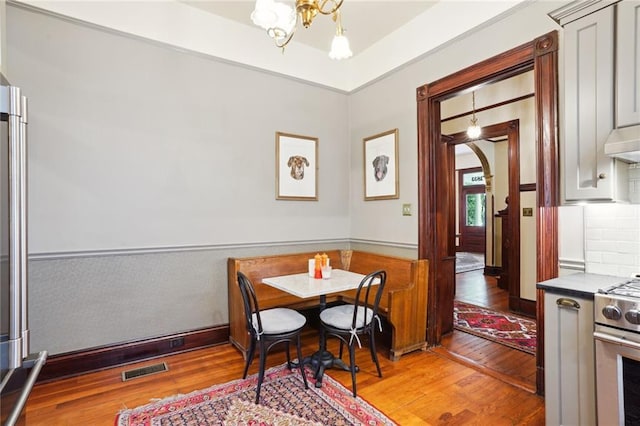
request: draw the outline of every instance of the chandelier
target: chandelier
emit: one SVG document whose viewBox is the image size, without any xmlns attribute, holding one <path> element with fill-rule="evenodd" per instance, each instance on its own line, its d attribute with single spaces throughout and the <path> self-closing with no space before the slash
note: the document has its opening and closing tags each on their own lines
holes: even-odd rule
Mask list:
<svg viewBox="0 0 640 426">
<path fill-rule="evenodd" d="M 306 29 L 310 26 L 314 18 L 319 14 L 330 15 L 336 24 L 336 31 L 329 54 L 331 59 L 345 59 L 352 56 L 348 40 L 344 34 L 344 30 L 341 23 L 340 10 L 343 0 L 295 0 L 295 8 L 281 1 L 269 0 L 256 0 L 255 8 L 251 15 L 253 23 L 265 29 L 267 33 L 275 42 L 276 46 L 283 49 L 291 41 L 299 21 Z"/>
<path fill-rule="evenodd" d="M 475 113 L 475 90 L 472 94 L 472 117 L 470 121 L 470 125 L 467 130 L 467 136 L 471 139 L 478 139 L 481 134 L 481 127 L 477 123 L 477 119 Z"/>
</svg>

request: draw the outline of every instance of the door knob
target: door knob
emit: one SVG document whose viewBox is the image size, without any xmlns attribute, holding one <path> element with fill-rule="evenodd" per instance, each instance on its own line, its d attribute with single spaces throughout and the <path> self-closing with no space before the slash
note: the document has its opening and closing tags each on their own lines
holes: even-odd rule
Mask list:
<svg viewBox="0 0 640 426">
<path fill-rule="evenodd" d="M 602 179 L 601 180 L 606 178 L 606 176 L 607 178 L 606 173 L 601 173 L 598 175 L 598 179 Z"/>
</svg>

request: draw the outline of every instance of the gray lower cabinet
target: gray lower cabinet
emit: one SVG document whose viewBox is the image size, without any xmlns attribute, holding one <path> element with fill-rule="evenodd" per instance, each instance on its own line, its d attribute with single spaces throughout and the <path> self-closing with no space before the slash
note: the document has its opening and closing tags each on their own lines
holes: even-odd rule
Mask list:
<svg viewBox="0 0 640 426">
<path fill-rule="evenodd" d="M 593 337 L 594 325 L 593 299 L 570 296 L 545 290 L 544 299 L 544 346 L 545 412 L 547 425 L 574 425 L 587 426 L 596 424 L 596 406 L 594 348 L 594 341 Z"/>
</svg>

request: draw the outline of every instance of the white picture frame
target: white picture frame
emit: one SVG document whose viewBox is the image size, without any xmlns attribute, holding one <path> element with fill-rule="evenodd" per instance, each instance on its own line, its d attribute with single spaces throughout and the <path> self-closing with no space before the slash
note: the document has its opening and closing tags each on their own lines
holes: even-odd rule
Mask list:
<svg viewBox="0 0 640 426">
<path fill-rule="evenodd" d="M 392 199 L 399 199 L 398 140 L 398 128 L 391 130 L 368 137 L 363 139 L 364 151 L 364 201 Z"/>
<path fill-rule="evenodd" d="M 318 201 L 318 181 L 317 177 L 318 165 L 318 138 L 280 132 L 276 132 L 276 200 L 293 200 Z"/>
</svg>

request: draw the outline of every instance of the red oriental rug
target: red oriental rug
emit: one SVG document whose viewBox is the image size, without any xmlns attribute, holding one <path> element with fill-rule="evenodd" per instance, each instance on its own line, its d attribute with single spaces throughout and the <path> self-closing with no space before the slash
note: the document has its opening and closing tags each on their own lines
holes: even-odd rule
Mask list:
<svg viewBox="0 0 640 426">
<path fill-rule="evenodd" d="M 454 328 L 464 332 L 488 339 L 507 346 L 535 355 L 536 349 L 536 321 L 521 317 L 510 313 L 508 314 L 473 305 L 458 301 L 454 301 Z"/>
<path fill-rule="evenodd" d="M 116 426 L 151 425 L 182 426 L 193 425 L 253 425 L 258 426 L 283 425 L 394 425 L 395 423 L 371 405 L 359 397 L 353 399 L 352 392 L 330 377 L 324 374 L 322 388 L 315 388 L 311 370 L 306 369 L 310 389 L 305 389 L 298 369 L 288 370 L 286 364 L 266 370 L 261 390 L 260 405 L 254 404 L 257 375 L 186 394 L 167 398 L 139 407 L 121 411 L 116 418 Z"/>
</svg>

